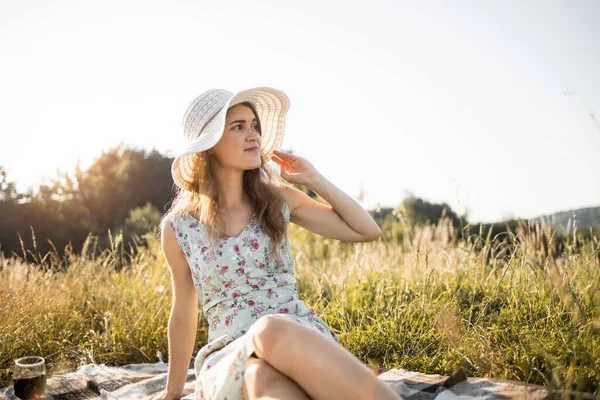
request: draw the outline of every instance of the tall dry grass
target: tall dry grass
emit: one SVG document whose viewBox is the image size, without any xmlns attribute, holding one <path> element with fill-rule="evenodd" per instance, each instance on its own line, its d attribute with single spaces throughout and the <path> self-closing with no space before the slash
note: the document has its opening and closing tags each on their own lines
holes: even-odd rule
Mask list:
<svg viewBox="0 0 600 400">
<path fill-rule="evenodd" d="M 395 232 L 383 234 L 389 241 L 380 240 L 372 243 L 345 243 L 314 235 L 294 225 L 290 225 L 300 297 L 337 332 L 343 345 L 371 367 L 401 368 L 429 373 L 449 374 L 460 366 L 471 376 L 505 378 L 557 388 L 600 393 L 600 253 L 598 237 L 576 241 L 576 232 L 569 236 L 563 255 L 555 254 L 556 232 L 546 226 L 524 224 L 503 239 L 479 236 L 467 237 L 452 227 L 449 220 L 441 219 L 438 223 L 406 230 L 400 239 Z M 124 250 L 120 235 L 112 239 L 112 248 L 92 257 L 95 238 L 90 235 L 81 254 L 67 252 L 64 258 L 55 254 L 39 255 L 36 263 L 24 263 L 17 255 L 0 261 L 0 386 L 9 384 L 12 360 L 25 354 L 45 356 L 51 373 L 60 373 L 84 363 L 120 364 L 157 361 L 160 354 L 167 361 L 167 325 L 171 296 L 169 275 L 155 234 L 148 234 L 144 245 Z M 207 325 L 201 315 L 196 348 L 207 342 Z"/>
</svg>

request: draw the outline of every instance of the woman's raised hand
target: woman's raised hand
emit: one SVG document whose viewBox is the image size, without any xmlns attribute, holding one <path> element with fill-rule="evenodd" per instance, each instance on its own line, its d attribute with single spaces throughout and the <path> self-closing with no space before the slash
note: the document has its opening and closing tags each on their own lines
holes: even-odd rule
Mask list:
<svg viewBox="0 0 600 400">
<path fill-rule="evenodd" d="M 274 150 L 272 160 L 280 166 L 280 176 L 288 182 L 292 184 L 298 184 L 308 186 L 319 174 L 313 165 L 304 158 L 276 150 Z"/>
</svg>

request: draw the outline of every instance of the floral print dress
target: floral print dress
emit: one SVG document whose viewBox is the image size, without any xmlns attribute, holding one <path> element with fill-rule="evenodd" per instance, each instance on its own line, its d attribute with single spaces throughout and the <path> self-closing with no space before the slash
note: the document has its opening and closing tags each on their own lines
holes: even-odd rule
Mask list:
<svg viewBox="0 0 600 400">
<path fill-rule="evenodd" d="M 253 350 L 250 334 L 246 334 L 251 325 L 264 315 L 275 314 L 294 320 L 319 332 L 339 344 L 339 338 L 315 312 L 298 298 L 291 244 L 284 239 L 278 247 L 283 263 L 278 261 L 271 250 L 271 238 L 261 229 L 255 212 L 249 222 L 238 236 L 219 235 L 217 246 L 213 246 L 208 239 L 207 227 L 190 215 L 175 217 L 170 222 L 180 246 L 188 262 L 193 280 L 208 326 L 208 342 L 197 353 L 194 366 L 196 378 L 195 398 L 207 400 L 242 400 L 242 379 L 247 360 Z M 284 201 L 283 214 L 288 224 L 290 216 L 289 207 Z"/>
</svg>

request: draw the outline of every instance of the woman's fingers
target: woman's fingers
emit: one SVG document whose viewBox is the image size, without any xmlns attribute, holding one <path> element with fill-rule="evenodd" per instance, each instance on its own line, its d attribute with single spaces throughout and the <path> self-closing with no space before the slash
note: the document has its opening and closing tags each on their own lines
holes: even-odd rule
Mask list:
<svg viewBox="0 0 600 400">
<path fill-rule="evenodd" d="M 295 160 L 297 157 L 291 154 L 279 151 L 280 150 L 274 150 L 275 154 L 281 158 L 291 161 Z"/>
<path fill-rule="evenodd" d="M 296 159 L 292 160 L 279 157 L 279 161 L 280 160 L 289 168 L 297 168 L 300 166 L 298 160 Z"/>
<path fill-rule="evenodd" d="M 284 165 L 287 167 L 290 167 L 289 163 L 285 160 L 275 155 L 272 158 L 274 161 L 281 165 L 283 164 Z"/>
</svg>

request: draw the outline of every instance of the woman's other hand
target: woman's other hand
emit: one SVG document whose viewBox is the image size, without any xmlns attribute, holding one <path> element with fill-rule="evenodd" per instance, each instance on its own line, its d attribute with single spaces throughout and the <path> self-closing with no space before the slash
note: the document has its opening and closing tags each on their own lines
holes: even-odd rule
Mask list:
<svg viewBox="0 0 600 400">
<path fill-rule="evenodd" d="M 313 165 L 302 157 L 297 156 L 276 150 L 274 150 L 272 160 L 280 166 L 280 176 L 288 182 L 292 184 L 298 184 L 306 186 L 309 186 L 319 174 Z"/>
</svg>

